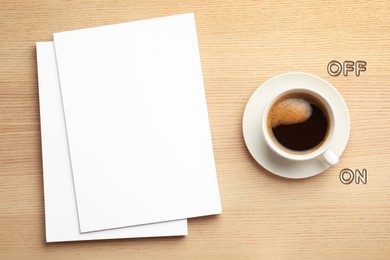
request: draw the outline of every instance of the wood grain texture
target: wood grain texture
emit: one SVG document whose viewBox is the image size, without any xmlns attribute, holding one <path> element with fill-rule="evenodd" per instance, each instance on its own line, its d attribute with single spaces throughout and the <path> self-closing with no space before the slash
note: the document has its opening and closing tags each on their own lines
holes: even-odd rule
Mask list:
<svg viewBox="0 0 390 260">
<path fill-rule="evenodd" d="M 188 1 L 96 1 L 18 0 L 8 1 L 0 0 L 0 259 L 53 259 L 63 257 L 69 259 L 327 259 L 390 259 L 390 254 L 390 37 L 390 3 L 386 1 Z M 38 96 L 35 42 L 51 40 L 54 32 L 176 14 L 195 11 L 210 120 L 223 209 L 223 215 L 189 220 L 189 236 L 179 238 L 152 238 L 46 244 L 44 237 L 44 213 Z M 248 98 L 261 83 L 272 76 L 289 71 L 303 71 L 316 74 L 331 82 L 343 96 L 350 110 L 351 130 L 349 143 L 337 166 L 313 178 L 296 181 L 279 178 L 268 173 L 251 158 L 242 137 L 242 115 Z M 364 60 L 368 62 L 367 71 L 360 76 L 331 77 L 327 74 L 326 65 L 332 60 Z M 342 185 L 337 175 L 345 167 L 356 169 L 368 169 L 368 185 Z"/>
</svg>

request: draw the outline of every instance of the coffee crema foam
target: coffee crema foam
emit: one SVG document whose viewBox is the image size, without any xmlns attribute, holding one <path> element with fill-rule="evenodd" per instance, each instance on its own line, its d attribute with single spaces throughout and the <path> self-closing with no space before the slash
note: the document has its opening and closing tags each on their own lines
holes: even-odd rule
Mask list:
<svg viewBox="0 0 390 260">
<path fill-rule="evenodd" d="M 270 110 L 268 116 L 268 124 L 272 129 L 280 125 L 287 125 L 296 124 L 304 122 L 308 120 L 312 114 L 312 108 L 309 102 L 302 98 L 296 97 L 284 97 L 283 100 L 275 103 Z"/>
</svg>

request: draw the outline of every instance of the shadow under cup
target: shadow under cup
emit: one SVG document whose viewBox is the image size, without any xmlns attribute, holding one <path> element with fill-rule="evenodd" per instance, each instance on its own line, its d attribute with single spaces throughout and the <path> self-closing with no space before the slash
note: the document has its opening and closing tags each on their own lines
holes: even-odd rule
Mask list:
<svg viewBox="0 0 390 260">
<path fill-rule="evenodd" d="M 303 89 L 294 89 L 283 93 L 270 100 L 266 107 L 262 116 L 262 127 L 265 140 L 269 147 L 278 154 L 288 159 L 297 160 L 307 160 L 321 155 L 327 150 L 331 143 L 334 133 L 334 116 L 332 108 L 326 98 L 312 90 L 301 88 Z"/>
</svg>

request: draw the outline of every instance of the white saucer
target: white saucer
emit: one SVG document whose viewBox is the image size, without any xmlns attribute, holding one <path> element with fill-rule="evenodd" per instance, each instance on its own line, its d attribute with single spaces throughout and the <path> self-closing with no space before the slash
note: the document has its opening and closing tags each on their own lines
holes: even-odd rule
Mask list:
<svg viewBox="0 0 390 260">
<path fill-rule="evenodd" d="M 335 114 L 335 136 L 330 148 L 336 155 L 340 157 L 346 146 L 349 138 L 350 128 L 350 121 L 348 109 L 342 97 L 339 93 L 331 84 L 319 77 L 311 74 L 299 72 L 292 72 L 276 76 L 266 81 L 253 93 L 248 102 L 243 117 L 243 133 L 246 144 L 251 154 L 258 163 L 267 170 L 282 177 L 295 179 L 306 178 L 317 175 L 330 167 L 319 157 L 306 161 L 300 162 L 287 159 L 281 157 L 271 150 L 265 142 L 262 135 L 261 121 L 262 113 L 268 101 L 277 95 L 283 92 L 294 88 L 305 87 L 312 89 L 326 97 L 334 108 Z"/>
</svg>

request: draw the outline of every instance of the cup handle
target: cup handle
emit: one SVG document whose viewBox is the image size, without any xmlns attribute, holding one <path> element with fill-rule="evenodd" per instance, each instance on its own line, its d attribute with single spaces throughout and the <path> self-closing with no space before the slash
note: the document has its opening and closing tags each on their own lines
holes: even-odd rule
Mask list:
<svg viewBox="0 0 390 260">
<path fill-rule="evenodd" d="M 321 156 L 321 157 L 325 162 L 331 166 L 332 166 L 336 165 L 339 161 L 339 158 L 329 149 L 325 151 Z"/>
</svg>

